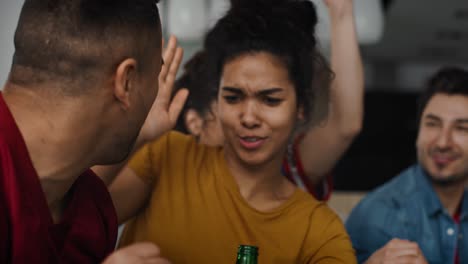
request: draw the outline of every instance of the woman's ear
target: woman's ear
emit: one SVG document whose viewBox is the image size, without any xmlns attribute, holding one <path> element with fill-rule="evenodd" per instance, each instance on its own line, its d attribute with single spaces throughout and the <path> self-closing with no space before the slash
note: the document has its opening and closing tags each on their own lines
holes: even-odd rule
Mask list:
<svg viewBox="0 0 468 264">
<path fill-rule="evenodd" d="M 304 123 L 306 121 L 305 118 L 304 111 L 304 107 L 302 106 L 301 105 L 298 109 L 297 114 L 297 118 L 299 122 Z"/>
<path fill-rule="evenodd" d="M 188 109 L 185 115 L 185 126 L 189 133 L 195 136 L 200 136 L 201 133 L 203 128 L 203 120 L 199 113 L 193 109 Z"/>
</svg>

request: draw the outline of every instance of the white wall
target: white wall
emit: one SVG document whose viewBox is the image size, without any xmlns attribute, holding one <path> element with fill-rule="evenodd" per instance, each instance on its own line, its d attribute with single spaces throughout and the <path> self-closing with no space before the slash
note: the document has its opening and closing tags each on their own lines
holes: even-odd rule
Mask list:
<svg viewBox="0 0 468 264">
<path fill-rule="evenodd" d="M 22 4 L 24 2 L 20 0 L 1 0 L 0 3 L 0 69 L 0 89 L 2 89 L 5 82 L 8 76 L 10 69 L 12 58 L 14 51 L 13 38 Z"/>
</svg>

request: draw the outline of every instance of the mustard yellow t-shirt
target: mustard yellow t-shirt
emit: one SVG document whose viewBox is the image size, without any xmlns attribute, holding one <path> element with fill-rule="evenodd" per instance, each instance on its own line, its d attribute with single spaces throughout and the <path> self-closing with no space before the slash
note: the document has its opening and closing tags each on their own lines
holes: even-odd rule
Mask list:
<svg viewBox="0 0 468 264">
<path fill-rule="evenodd" d="M 139 241 L 152 241 L 160 247 L 163 255 L 173 263 L 206 263 L 227 264 L 236 262 L 237 247 L 242 244 L 259 246 L 259 264 L 316 263 L 357 263 L 350 240 L 340 219 L 326 206 L 298 188 L 289 200 L 271 212 L 261 212 L 249 206 L 240 194 L 236 182 L 226 166 L 222 149 L 209 147 L 198 144 L 193 137 L 187 136 L 174 132 L 170 132 L 158 140 L 144 146 L 131 160 L 130 167 L 145 182 L 153 187 L 153 191 L 146 207 L 132 220 L 127 224 L 120 243 L 120 247 Z"/>
</svg>

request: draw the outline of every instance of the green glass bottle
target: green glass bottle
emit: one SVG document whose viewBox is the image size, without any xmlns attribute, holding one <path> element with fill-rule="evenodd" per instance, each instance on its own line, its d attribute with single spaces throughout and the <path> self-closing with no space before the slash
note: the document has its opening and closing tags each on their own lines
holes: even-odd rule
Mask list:
<svg viewBox="0 0 468 264">
<path fill-rule="evenodd" d="M 257 261 L 258 255 L 258 247 L 254 246 L 246 245 L 240 245 L 238 249 L 237 258 L 236 264 L 256 264 L 259 262 Z"/>
</svg>

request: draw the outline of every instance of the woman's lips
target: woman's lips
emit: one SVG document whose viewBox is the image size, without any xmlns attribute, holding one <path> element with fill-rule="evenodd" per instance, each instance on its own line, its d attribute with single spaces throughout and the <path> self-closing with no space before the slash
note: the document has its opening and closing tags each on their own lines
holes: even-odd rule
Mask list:
<svg viewBox="0 0 468 264">
<path fill-rule="evenodd" d="M 245 137 L 240 137 L 240 143 L 242 147 L 248 150 L 255 150 L 259 148 L 264 144 L 265 140 L 265 138 L 261 137 L 252 136 L 249 136 Z"/>
</svg>

